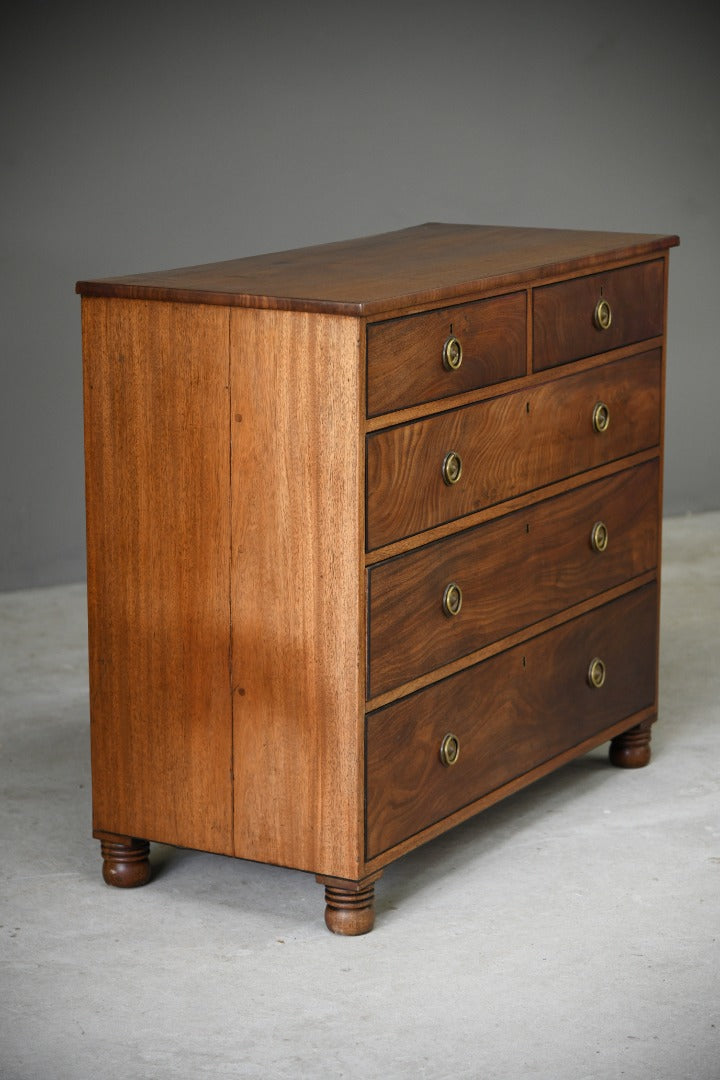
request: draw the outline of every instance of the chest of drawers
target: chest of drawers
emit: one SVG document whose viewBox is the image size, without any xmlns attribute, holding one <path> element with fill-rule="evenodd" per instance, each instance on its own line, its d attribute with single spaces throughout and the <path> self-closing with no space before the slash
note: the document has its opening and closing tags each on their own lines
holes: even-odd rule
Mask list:
<svg viewBox="0 0 720 1080">
<path fill-rule="evenodd" d="M 93 822 L 107 883 L 128 887 L 148 881 L 151 840 L 310 871 L 325 888 L 327 925 L 337 933 L 360 934 L 373 927 L 375 883 L 389 862 L 605 740 L 614 765 L 644 766 L 657 709 L 657 648 L 667 261 L 673 236 L 430 224 L 370 238 L 209 265 L 78 283 L 83 315 Z"/>
</svg>

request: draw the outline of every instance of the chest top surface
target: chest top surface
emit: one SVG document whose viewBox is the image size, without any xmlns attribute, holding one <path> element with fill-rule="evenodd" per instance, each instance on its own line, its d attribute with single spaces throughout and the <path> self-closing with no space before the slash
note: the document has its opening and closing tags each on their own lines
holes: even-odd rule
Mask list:
<svg viewBox="0 0 720 1080">
<path fill-rule="evenodd" d="M 644 257 L 678 244 L 677 236 L 649 234 L 434 223 L 367 237 L 196 266 L 77 282 L 76 291 L 84 295 L 306 311 L 365 316 L 456 298 L 593 268 L 604 264 Z"/>
</svg>

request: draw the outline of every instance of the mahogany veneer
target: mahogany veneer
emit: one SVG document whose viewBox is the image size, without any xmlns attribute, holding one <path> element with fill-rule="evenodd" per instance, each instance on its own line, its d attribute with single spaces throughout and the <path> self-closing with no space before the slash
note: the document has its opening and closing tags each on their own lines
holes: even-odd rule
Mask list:
<svg viewBox="0 0 720 1080">
<path fill-rule="evenodd" d="M 511 393 L 371 434 L 367 449 L 367 541 L 371 550 L 564 478 L 658 444 L 660 427 L 661 353 L 657 350 L 555 381 L 522 388 Z M 440 466 L 448 448 L 461 447 L 465 473 L 461 484 L 445 484 Z M 613 422 L 599 439 L 588 420 L 598 399 L 606 404 L 612 416 L 623 415 L 621 424 Z"/>
<path fill-rule="evenodd" d="M 519 630 L 656 568 L 658 552 L 658 466 L 654 460 L 427 545 L 372 567 L 369 573 L 369 624 L 368 693 L 370 698 Z M 448 582 L 459 583 L 463 596 L 461 612 L 451 620 L 443 613 L 442 598 Z M 602 506 L 602 518 L 612 542 L 602 554 L 592 550 L 591 535 L 598 513 Z M 408 621 L 407 610 L 412 610 L 415 618 Z"/>
<path fill-rule="evenodd" d="M 377 855 L 461 808 L 491 794 L 601 730 L 653 704 L 655 695 L 655 665 L 657 589 L 651 584 L 491 658 L 370 715 L 368 719 L 367 762 L 367 855 Z M 450 782 L 436 764 L 437 750 L 449 724 L 462 747 Z M 613 679 L 601 692 L 588 684 L 588 659 L 601 655 Z"/>
<path fill-rule="evenodd" d="M 156 841 L 299 868 L 314 873 L 325 889 L 327 926 L 341 934 L 366 933 L 374 923 L 374 885 L 387 863 L 585 750 L 610 739 L 610 761 L 625 768 L 646 765 L 657 706 L 657 635 L 667 261 L 677 237 L 431 224 L 374 237 L 215 264 L 77 284 L 83 310 L 93 823 L 109 885 L 143 885 L 150 876 L 149 843 Z"/>
<path fill-rule="evenodd" d="M 370 417 L 419 403 L 434 400 L 525 375 L 527 326 L 525 293 L 521 292 L 472 303 L 437 309 L 426 313 L 369 324 L 367 332 L 368 395 L 367 408 Z M 464 359 L 449 381 L 447 371 L 437 360 L 445 342 L 452 334 L 462 341 Z"/>
</svg>

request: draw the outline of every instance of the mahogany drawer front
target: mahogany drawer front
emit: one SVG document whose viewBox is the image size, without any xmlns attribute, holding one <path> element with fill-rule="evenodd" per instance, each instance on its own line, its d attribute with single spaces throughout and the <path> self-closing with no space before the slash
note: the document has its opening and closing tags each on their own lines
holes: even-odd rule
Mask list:
<svg viewBox="0 0 720 1080">
<path fill-rule="evenodd" d="M 366 857 L 371 858 L 536 767 L 653 704 L 655 695 L 657 589 L 654 583 L 370 715 L 366 719 Z M 456 762 L 448 767 L 441 761 L 441 746 L 446 735 L 454 735 L 460 750 Z M 595 658 L 604 663 L 604 684 L 598 688 L 590 685 L 589 668 Z"/>
<path fill-rule="evenodd" d="M 664 265 L 661 259 L 538 288 L 533 293 L 533 364 L 535 370 L 541 370 L 661 335 L 664 327 Z M 602 302 L 608 306 L 596 315 L 597 305 Z"/>
<path fill-rule="evenodd" d="M 373 697 L 655 568 L 658 556 L 659 462 L 651 461 L 398 557 L 369 570 L 369 602 L 368 695 Z M 460 609 L 453 614 L 453 586 L 460 591 Z"/>
<path fill-rule="evenodd" d="M 450 307 L 369 325 L 367 332 L 367 408 L 369 417 L 474 389 L 524 375 L 526 371 L 526 295 L 522 292 Z M 448 362 L 443 349 L 452 337 L 461 345 L 461 357 L 456 347 Z"/>
<path fill-rule="evenodd" d="M 373 549 L 553 482 L 658 444 L 660 435 L 661 353 L 658 349 L 587 372 L 562 378 L 367 436 L 367 549 Z M 443 475 L 443 464 L 452 452 L 463 462 L 459 480 L 449 485 Z M 608 427 L 600 433 L 594 428 L 595 407 L 601 403 L 607 408 Z"/>
</svg>

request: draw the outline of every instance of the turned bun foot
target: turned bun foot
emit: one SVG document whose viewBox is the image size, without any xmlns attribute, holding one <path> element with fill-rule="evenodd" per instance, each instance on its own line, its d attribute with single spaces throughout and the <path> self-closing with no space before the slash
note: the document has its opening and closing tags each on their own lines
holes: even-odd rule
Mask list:
<svg viewBox="0 0 720 1080">
<path fill-rule="evenodd" d="M 374 900 L 374 884 L 380 874 L 368 880 L 357 882 L 317 877 L 319 881 L 325 885 L 325 922 L 329 930 L 337 934 L 347 936 L 359 936 L 370 932 L 373 928 L 375 919 Z"/>
<path fill-rule="evenodd" d="M 103 859 L 103 879 L 109 885 L 122 888 L 131 888 L 144 885 L 150 880 L 151 868 L 149 860 L 149 841 L 133 839 L 124 842 L 101 840 L 101 848 Z"/>
<path fill-rule="evenodd" d="M 650 762 L 651 756 L 651 725 L 649 723 L 636 726 L 612 739 L 609 751 L 610 762 L 616 767 L 627 768 L 640 768 L 645 766 Z"/>
</svg>

